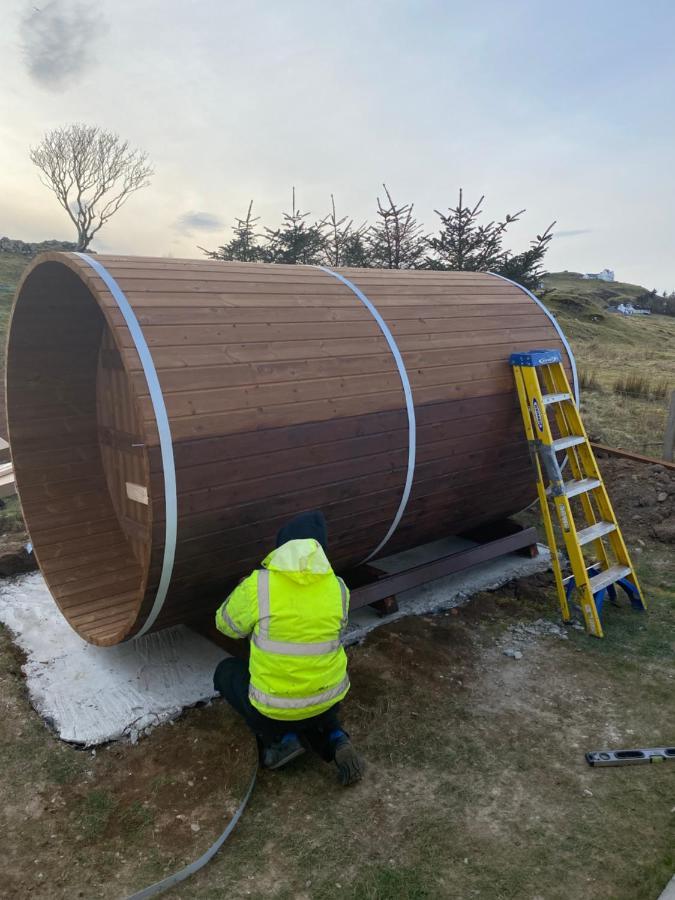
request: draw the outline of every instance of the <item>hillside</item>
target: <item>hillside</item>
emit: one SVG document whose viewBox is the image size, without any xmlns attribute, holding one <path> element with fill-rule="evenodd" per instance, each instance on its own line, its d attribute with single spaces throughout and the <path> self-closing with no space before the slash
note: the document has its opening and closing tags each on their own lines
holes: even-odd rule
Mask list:
<svg viewBox="0 0 675 900">
<path fill-rule="evenodd" d="M 644 287 L 627 283 L 584 280 L 580 274 L 565 272 L 549 274 L 544 280 L 543 300 L 559 321 L 574 350 L 581 376 L 583 409 L 589 431 L 596 439 L 614 446 L 658 456 L 662 445 L 669 394 L 675 387 L 675 318 L 656 314 L 646 317 L 627 317 L 608 311 L 608 306 L 628 302 L 638 305 L 649 293 Z"/>
</svg>

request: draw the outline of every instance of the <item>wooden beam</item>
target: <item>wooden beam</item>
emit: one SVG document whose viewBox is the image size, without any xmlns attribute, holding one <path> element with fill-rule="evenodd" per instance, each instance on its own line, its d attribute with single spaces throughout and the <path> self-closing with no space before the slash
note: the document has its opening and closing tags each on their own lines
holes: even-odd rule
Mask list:
<svg viewBox="0 0 675 900">
<path fill-rule="evenodd" d="M 13 468 L 13 464 L 11 463 L 0 464 L 0 498 L 12 496 L 16 494 L 16 487 Z"/>
<path fill-rule="evenodd" d="M 669 412 L 665 431 L 663 449 L 663 459 L 668 462 L 673 462 L 675 451 L 675 389 L 671 394 L 670 401 Z"/>
<path fill-rule="evenodd" d="M 660 465 L 668 469 L 675 471 L 675 462 L 670 462 L 666 460 L 635 453 L 625 450 L 611 447 L 594 442 L 591 445 L 595 452 L 643 463 L 655 465 Z"/>
</svg>

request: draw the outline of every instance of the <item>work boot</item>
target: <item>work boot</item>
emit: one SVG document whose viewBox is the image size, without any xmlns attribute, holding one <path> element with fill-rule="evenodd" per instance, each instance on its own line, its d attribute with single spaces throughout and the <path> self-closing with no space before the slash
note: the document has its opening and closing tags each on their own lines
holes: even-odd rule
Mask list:
<svg viewBox="0 0 675 900">
<path fill-rule="evenodd" d="M 305 749 L 300 742 L 297 734 L 290 732 L 282 736 L 279 741 L 275 741 L 264 749 L 262 762 L 264 767 L 271 770 L 278 769 L 305 752 Z"/>
<path fill-rule="evenodd" d="M 334 759 L 338 772 L 338 779 L 341 785 L 346 786 L 353 784 L 361 780 L 365 771 L 365 761 L 356 751 L 347 734 L 342 731 L 332 733 L 330 737 L 331 745 L 334 749 Z"/>
</svg>

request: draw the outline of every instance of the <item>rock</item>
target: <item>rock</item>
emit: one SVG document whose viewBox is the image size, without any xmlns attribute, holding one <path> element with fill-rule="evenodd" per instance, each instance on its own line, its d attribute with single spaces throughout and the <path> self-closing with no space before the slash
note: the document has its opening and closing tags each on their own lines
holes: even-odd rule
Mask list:
<svg viewBox="0 0 675 900">
<path fill-rule="evenodd" d="M 503 655 L 516 660 L 520 660 L 523 656 L 522 652 L 514 648 L 508 647 L 503 649 Z"/>
<path fill-rule="evenodd" d="M 192 823 L 190 827 L 193 833 L 196 833 L 200 831 L 200 825 L 196 823 Z"/>
<path fill-rule="evenodd" d="M 72 242 L 53 240 L 48 240 L 41 242 L 27 242 L 17 239 L 11 239 L 7 237 L 0 237 L 0 253 L 10 253 L 32 257 L 42 252 L 51 251 L 75 251 L 77 248 L 77 244 Z"/>
<path fill-rule="evenodd" d="M 664 491 L 662 491 L 657 494 L 657 502 L 663 502 L 667 500 L 668 496 L 668 494 Z"/>
<path fill-rule="evenodd" d="M 675 521 L 671 518 L 663 522 L 653 526 L 653 533 L 657 539 L 665 543 L 671 543 L 675 544 Z"/>
<path fill-rule="evenodd" d="M 7 577 L 32 571 L 37 570 L 37 562 L 33 553 L 27 553 L 25 541 L 6 541 L 0 549 L 0 577 Z"/>
</svg>

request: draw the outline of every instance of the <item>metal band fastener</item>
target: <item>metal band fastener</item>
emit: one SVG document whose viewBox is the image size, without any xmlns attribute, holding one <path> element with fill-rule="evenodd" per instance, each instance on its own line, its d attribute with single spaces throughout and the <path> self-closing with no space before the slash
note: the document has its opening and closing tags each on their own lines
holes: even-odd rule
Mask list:
<svg viewBox="0 0 675 900">
<path fill-rule="evenodd" d="M 163 471 L 165 504 L 165 534 L 163 558 L 160 580 L 152 607 L 143 625 L 134 637 L 139 638 L 152 627 L 162 609 L 170 583 L 174 564 L 177 534 L 177 501 L 176 478 L 172 439 L 167 412 L 161 388 L 150 350 L 139 323 L 128 300 L 114 278 L 100 262 L 85 253 L 77 252 L 77 256 L 93 269 L 105 284 L 123 316 L 139 356 L 148 388 L 158 430 Z"/>
<path fill-rule="evenodd" d="M 375 306 L 359 288 L 344 276 L 324 266 L 315 267 L 332 276 L 349 288 L 374 317 L 382 333 L 388 344 L 396 363 L 404 394 L 407 413 L 409 435 L 407 473 L 404 489 L 398 509 L 391 525 L 385 536 L 377 546 L 363 561 L 364 563 L 375 557 L 390 539 L 397 527 L 405 511 L 410 495 L 415 470 L 416 450 L 416 422 L 415 411 L 411 387 L 403 359 L 395 340 L 387 324 Z"/>
</svg>

